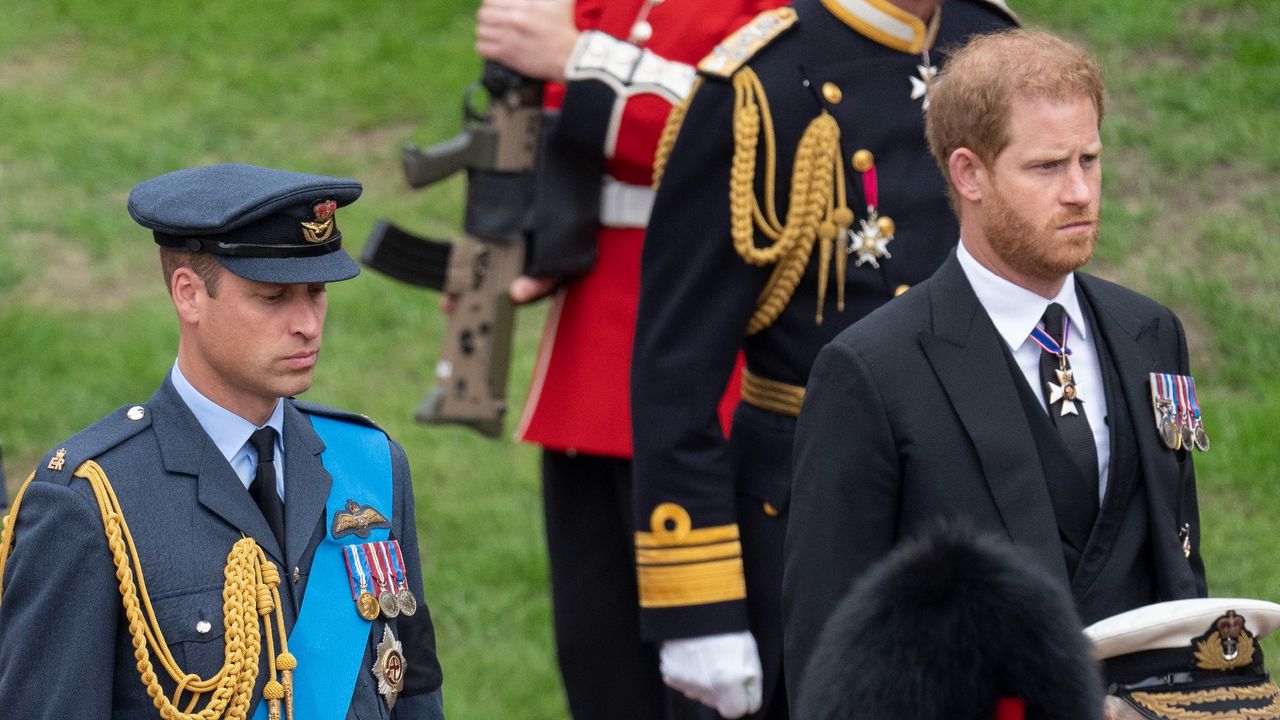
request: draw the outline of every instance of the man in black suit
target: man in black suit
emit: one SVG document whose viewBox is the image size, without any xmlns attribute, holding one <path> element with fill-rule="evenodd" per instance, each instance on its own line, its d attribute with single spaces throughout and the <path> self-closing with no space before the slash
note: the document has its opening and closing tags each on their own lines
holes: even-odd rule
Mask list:
<svg viewBox="0 0 1280 720">
<path fill-rule="evenodd" d="M 1166 385 L 1190 387 L 1185 334 L 1173 312 L 1134 292 L 1077 271 L 1091 256 L 1097 237 L 1101 177 L 1099 128 L 1104 109 L 1097 62 L 1081 50 L 1044 32 L 1013 31 L 975 39 L 953 57 L 931 91 L 926 126 L 931 151 L 943 172 L 960 219 L 961 244 L 932 277 L 845 331 L 821 351 L 815 363 L 798 425 L 790 525 L 786 539 L 783 602 L 787 682 L 794 687 L 824 622 L 851 582 L 903 540 L 942 517 L 961 516 L 981 531 L 1001 533 L 1069 589 L 1084 623 L 1149 603 L 1206 595 L 1191 449 L 1179 436 L 1203 435 L 1203 426 L 1184 395 L 1165 392 Z"/>
</svg>

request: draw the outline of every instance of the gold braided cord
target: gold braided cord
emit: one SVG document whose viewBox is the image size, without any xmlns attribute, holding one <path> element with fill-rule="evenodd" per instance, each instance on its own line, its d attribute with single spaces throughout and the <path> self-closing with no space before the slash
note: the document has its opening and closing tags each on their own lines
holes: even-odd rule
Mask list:
<svg viewBox="0 0 1280 720">
<path fill-rule="evenodd" d="M 816 322 L 820 324 L 833 255 L 837 274 L 837 306 L 843 311 L 846 257 L 836 241 L 854 220 L 845 200 L 845 182 L 840 152 L 838 123 L 824 110 L 803 131 L 793 164 L 786 224 L 779 222 L 775 205 L 776 136 L 763 86 L 751 68 L 745 67 L 733 76 L 735 95 L 733 126 L 735 144 L 730 175 L 730 231 L 736 252 L 748 263 L 757 266 L 776 265 L 757 301 L 757 306 L 745 333 L 750 336 L 770 326 L 790 301 L 812 255 L 815 243 L 820 243 Z M 764 203 L 755 194 L 756 165 L 762 131 L 764 139 Z M 756 245 L 757 231 L 770 242 L 762 248 Z"/>
<path fill-rule="evenodd" d="M 685 117 L 694 95 L 701 86 L 702 78 L 697 76 L 687 96 L 673 107 L 666 120 L 658 141 L 653 162 L 652 185 L 655 189 L 659 186 L 668 160 Z"/>
<path fill-rule="evenodd" d="M 280 718 L 280 697 L 285 699 L 292 720 L 291 673 L 297 661 L 288 651 L 278 588 L 279 573 L 252 538 L 242 538 L 233 545 L 224 570 L 223 613 L 225 657 L 223 667 L 207 680 L 182 671 L 168 647 L 149 598 L 138 553 L 117 498 L 104 470 L 94 461 L 86 461 L 75 471 L 75 476 L 88 481 L 97 500 L 118 583 L 140 680 L 163 720 L 245 720 L 251 705 L 262 642 L 259 617 L 266 632 L 271 678 L 264 691 L 272 718 Z M 0 538 L 0 578 L 12 544 L 12 536 L 19 504 L 33 477 L 28 477 L 14 502 Z M 152 654 L 177 686 L 171 699 L 166 697 L 152 663 Z M 204 696 L 209 696 L 204 709 L 193 712 Z M 275 655 L 275 636 L 280 637 L 281 654 Z M 276 679 L 278 670 L 284 670 L 285 684 Z M 181 708 L 183 694 L 191 693 L 185 708 Z M 277 632 L 273 632 L 269 615 L 274 613 Z"/>
<path fill-rule="evenodd" d="M 808 263 L 820 228 L 831 204 L 832 193 L 838 191 L 834 186 L 835 167 L 839 162 L 839 128 L 832 116 L 824 111 L 811 122 L 804 132 L 797 148 L 791 183 L 791 194 L 783 236 L 777 245 L 788 246 L 788 250 L 780 259 L 757 300 L 757 308 L 748 324 L 747 335 L 752 335 L 770 326 L 790 301 Z M 819 288 L 818 307 L 822 306 L 826 289 L 824 281 Z M 832 222 L 832 228 L 836 234 L 841 230 Z M 815 320 L 821 322 L 820 311 Z"/>
</svg>

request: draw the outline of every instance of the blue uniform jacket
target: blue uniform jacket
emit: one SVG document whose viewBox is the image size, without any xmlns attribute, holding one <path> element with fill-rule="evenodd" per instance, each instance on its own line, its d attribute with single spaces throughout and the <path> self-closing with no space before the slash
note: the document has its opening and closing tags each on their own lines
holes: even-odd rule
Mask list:
<svg viewBox="0 0 1280 720">
<path fill-rule="evenodd" d="M 117 495 L 137 548 L 154 613 L 175 658 L 184 671 L 210 678 L 224 663 L 222 590 L 228 551 L 243 535 L 255 539 L 281 571 L 280 593 L 286 627 L 291 629 L 305 594 L 312 560 L 326 529 L 325 506 L 332 480 L 320 462 L 323 443 L 306 416 L 309 412 L 369 425 L 362 417 L 285 399 L 284 432 L 287 538 L 282 550 L 249 493 L 167 380 L 145 405 L 119 409 L 67 441 L 61 470 L 50 453 L 41 463 L 20 507 L 0 601 L 0 707 L 6 717 L 63 719 L 158 718 L 140 680 L 100 513 L 90 485 L 72 474 L 81 463 L 92 458 L 104 469 Z M 423 598 L 412 489 L 407 460 L 400 446 L 388 438 L 393 468 L 393 507 L 378 509 L 392 520 L 391 535 L 403 549 L 409 585 L 420 603 L 416 616 L 389 620 L 393 632 L 404 644 L 407 672 L 405 691 L 389 713 L 370 669 L 385 621 L 372 622 L 356 684 L 351 690 L 347 718 L 443 718 L 439 688 L 441 680 L 430 616 Z M 256 705 L 268 674 L 264 657 L 254 695 Z M 157 674 L 170 695 L 174 686 L 153 656 Z"/>
</svg>

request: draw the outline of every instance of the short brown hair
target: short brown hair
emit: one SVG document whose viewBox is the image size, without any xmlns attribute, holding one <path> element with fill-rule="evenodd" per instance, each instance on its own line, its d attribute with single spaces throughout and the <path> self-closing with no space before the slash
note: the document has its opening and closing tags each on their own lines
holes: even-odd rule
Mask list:
<svg viewBox="0 0 1280 720">
<path fill-rule="evenodd" d="M 172 275 L 179 267 L 189 267 L 204 283 L 208 297 L 215 297 L 223 268 L 211 254 L 206 252 L 192 252 L 159 247 L 160 257 L 166 288 L 171 292 Z"/>
<path fill-rule="evenodd" d="M 949 159 L 955 150 L 963 147 L 971 150 L 985 163 L 991 163 L 1009 143 L 1008 124 L 1011 107 L 1015 99 L 1069 99 L 1086 96 L 1092 100 L 1100 127 L 1104 111 L 1103 91 L 1100 66 L 1090 54 L 1073 44 L 1045 31 L 1015 29 L 994 34 L 977 36 L 955 52 L 931 85 L 926 116 L 926 134 L 930 150 L 950 188 Z"/>
</svg>

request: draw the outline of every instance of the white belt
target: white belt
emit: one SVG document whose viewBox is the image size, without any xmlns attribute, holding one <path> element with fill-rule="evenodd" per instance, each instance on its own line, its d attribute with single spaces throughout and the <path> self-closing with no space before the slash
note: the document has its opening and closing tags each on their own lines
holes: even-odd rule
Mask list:
<svg viewBox="0 0 1280 720">
<path fill-rule="evenodd" d="M 602 226 L 617 228 L 643 228 L 647 225 L 654 201 L 655 192 L 652 187 L 628 184 L 606 175 L 602 187 L 599 219 Z"/>
</svg>

